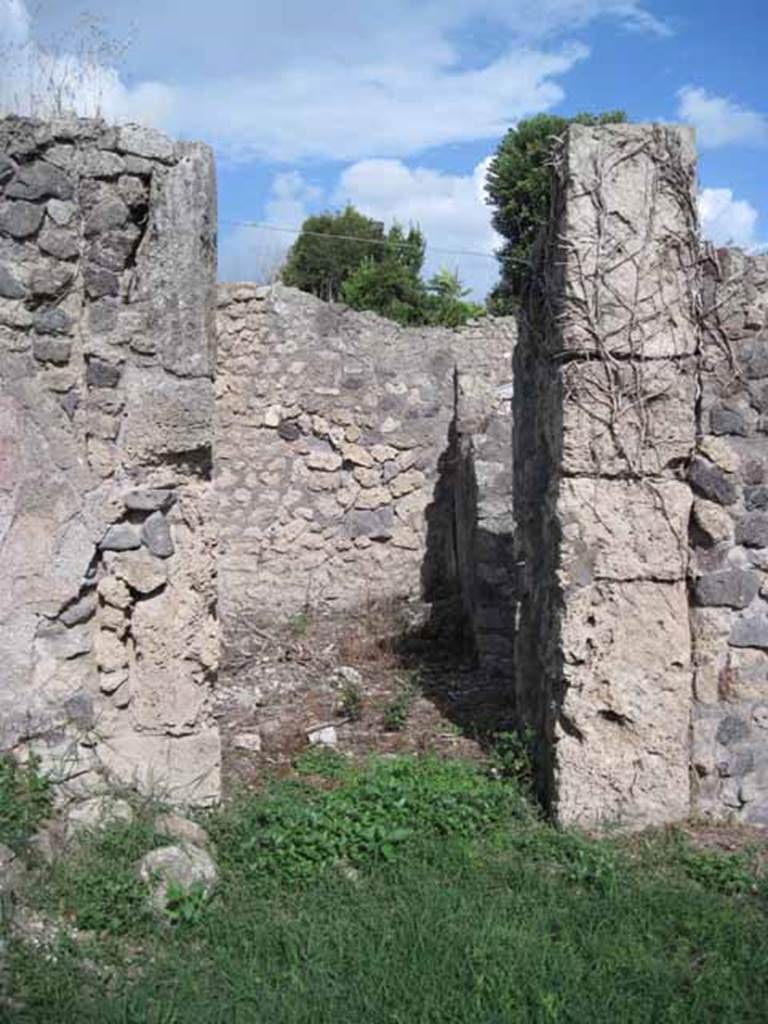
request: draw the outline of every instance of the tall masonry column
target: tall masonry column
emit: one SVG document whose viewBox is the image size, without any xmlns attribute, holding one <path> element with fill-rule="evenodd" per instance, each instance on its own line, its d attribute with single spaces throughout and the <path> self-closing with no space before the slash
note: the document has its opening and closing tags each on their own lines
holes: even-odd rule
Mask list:
<svg viewBox="0 0 768 1024">
<path fill-rule="evenodd" d="M 622 124 L 598 127 L 571 125 L 560 149 L 549 225 L 541 242 L 522 318 L 522 334 L 515 353 L 514 501 L 517 526 L 520 598 L 516 659 L 517 712 L 533 733 L 541 795 L 562 824 L 642 826 L 685 818 L 689 805 L 689 738 L 692 674 L 687 588 L 687 534 L 692 495 L 684 476 L 695 438 L 697 324 L 695 304 L 697 253 L 693 132 L 674 126 Z"/>
</svg>

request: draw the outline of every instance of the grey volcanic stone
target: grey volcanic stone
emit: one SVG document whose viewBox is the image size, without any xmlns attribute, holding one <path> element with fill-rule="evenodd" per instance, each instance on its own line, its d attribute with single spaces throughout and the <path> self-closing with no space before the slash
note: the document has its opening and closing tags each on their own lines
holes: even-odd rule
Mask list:
<svg viewBox="0 0 768 1024">
<path fill-rule="evenodd" d="M 7 155 L 0 153 L 0 186 L 2 186 L 14 176 L 17 166 Z"/>
<path fill-rule="evenodd" d="M 175 503 L 175 494 L 173 490 L 156 488 L 132 491 L 124 496 L 123 501 L 126 508 L 133 511 L 153 512 L 158 510 L 165 511 Z"/>
<path fill-rule="evenodd" d="M 725 606 L 737 609 L 742 609 L 748 606 L 757 595 L 760 585 L 760 579 L 757 573 L 747 570 L 732 569 L 707 574 L 698 579 L 695 586 L 695 597 L 698 604 L 705 606 Z"/>
<path fill-rule="evenodd" d="M 122 152 L 152 160 L 170 162 L 174 159 L 175 151 L 174 142 L 160 131 L 135 125 L 127 125 L 118 128 L 117 139 L 117 149 Z"/>
<path fill-rule="evenodd" d="M 716 466 L 699 457 L 695 457 L 692 461 L 689 470 L 689 480 L 696 493 L 724 505 L 730 505 L 735 503 L 737 496 L 736 487 L 728 475 Z"/>
<path fill-rule="evenodd" d="M 745 546 L 758 548 L 768 546 L 768 512 L 751 512 L 737 521 L 735 535 L 736 542 Z"/>
<path fill-rule="evenodd" d="M 155 511 L 149 515 L 143 524 L 142 531 L 142 538 L 149 551 L 158 557 L 163 558 L 171 556 L 175 550 L 168 522 L 160 511 Z"/>
<path fill-rule="evenodd" d="M 38 245 L 41 251 L 62 260 L 71 260 L 79 255 L 79 245 L 77 237 L 73 231 L 64 228 L 46 227 L 41 233 L 38 239 Z"/>
<path fill-rule="evenodd" d="M 95 590 L 90 590 L 76 601 L 65 608 L 58 616 L 59 620 L 67 626 L 74 626 L 91 618 L 95 613 L 97 606 L 97 596 Z"/>
<path fill-rule="evenodd" d="M 104 550 L 121 551 L 137 549 L 141 544 L 141 538 L 139 529 L 131 524 L 121 523 L 109 527 L 99 544 L 100 549 Z"/>
<path fill-rule="evenodd" d="M 749 730 L 747 723 L 742 719 L 733 715 L 728 715 L 719 724 L 716 734 L 716 741 L 722 745 L 727 746 L 735 742 L 739 742 L 747 737 Z"/>
<path fill-rule="evenodd" d="M 748 425 L 742 413 L 738 411 L 719 407 L 715 407 L 710 412 L 710 427 L 713 434 L 720 435 L 732 435 L 747 436 L 749 432 Z"/>
<path fill-rule="evenodd" d="M 35 338 L 33 342 L 33 357 L 40 362 L 49 362 L 58 365 L 64 365 L 68 363 L 71 357 L 72 343 L 67 338 L 45 337 Z"/>
<path fill-rule="evenodd" d="M 752 616 L 739 618 L 732 624 L 729 641 L 732 646 L 741 647 L 768 648 L 768 618 L 763 615 L 754 615 Z"/>
<path fill-rule="evenodd" d="M 129 218 L 129 210 L 125 203 L 117 196 L 113 196 L 98 203 L 87 217 L 84 230 L 87 237 L 92 236 L 112 229 L 124 227 Z"/>
<path fill-rule="evenodd" d="M 353 538 L 360 537 L 366 537 L 376 540 L 386 540 L 392 536 L 394 521 L 393 510 L 390 506 L 373 511 L 364 511 L 356 510 L 351 512 L 346 516 L 345 523 L 348 535 Z"/>
<path fill-rule="evenodd" d="M 49 197 L 65 200 L 70 199 L 74 193 L 74 186 L 72 181 L 66 173 L 52 164 L 42 161 L 38 161 L 23 166 L 18 170 L 15 179 L 6 187 L 6 197 L 27 200 L 36 200 Z"/>
<path fill-rule="evenodd" d="M 749 379 L 768 377 L 768 335 L 762 334 L 745 342 L 741 347 L 739 354 L 740 361 L 744 367 L 746 375 Z"/>
<path fill-rule="evenodd" d="M 12 203 L 6 203 L 0 210 L 0 231 L 10 235 L 15 238 L 26 238 L 36 233 L 40 226 L 44 215 L 44 208 L 23 201 L 19 201 Z"/>
<path fill-rule="evenodd" d="M 744 496 L 745 506 L 748 510 L 763 510 L 768 508 L 768 486 L 762 485 L 760 486 L 750 486 L 745 488 Z"/>
<path fill-rule="evenodd" d="M 74 319 L 58 307 L 45 310 L 42 310 L 35 314 L 34 321 L 34 327 L 37 332 L 43 334 L 69 334 L 72 330 L 74 326 Z"/>
<path fill-rule="evenodd" d="M 0 263 L 0 297 L 11 299 L 23 298 L 26 293 L 25 287 L 16 279 L 8 268 Z"/>
<path fill-rule="evenodd" d="M 120 367 L 97 358 L 93 358 L 88 361 L 86 373 L 86 382 L 89 387 L 112 388 L 116 387 L 120 380 L 121 376 L 121 372 Z"/>
<path fill-rule="evenodd" d="M 98 237 L 90 247 L 88 253 L 88 260 L 114 272 L 119 272 L 123 270 L 133 252 L 134 247 L 140 235 L 139 229 L 134 225 L 128 225 L 125 229 L 108 231 Z"/>
<path fill-rule="evenodd" d="M 74 274 L 73 268 L 66 264 L 48 264 L 36 268 L 31 275 L 29 287 L 31 292 L 37 297 L 55 297 L 66 291 L 72 282 Z"/>
<path fill-rule="evenodd" d="M 94 263 L 87 263 L 84 272 L 84 280 L 87 292 L 90 298 L 97 299 L 109 296 L 116 296 L 119 292 L 119 277 L 113 272 Z"/>
<path fill-rule="evenodd" d="M 47 204 L 46 208 L 49 216 L 57 226 L 65 226 L 69 224 L 77 212 L 77 208 L 75 204 L 71 202 L 64 202 L 57 199 L 51 199 Z"/>
</svg>

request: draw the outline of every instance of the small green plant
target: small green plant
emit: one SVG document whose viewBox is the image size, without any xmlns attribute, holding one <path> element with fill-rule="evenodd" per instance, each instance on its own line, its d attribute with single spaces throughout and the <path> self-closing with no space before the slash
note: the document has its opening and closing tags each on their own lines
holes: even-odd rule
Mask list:
<svg viewBox="0 0 768 1024">
<path fill-rule="evenodd" d="M 407 723 L 418 690 L 415 679 L 400 679 L 398 692 L 386 706 L 383 715 L 383 726 L 385 731 L 392 732 L 402 731 Z"/>
<path fill-rule="evenodd" d="M 308 631 L 310 624 L 310 615 L 306 612 L 300 612 L 289 618 L 287 623 L 288 629 L 291 635 L 296 638 L 304 636 Z"/>
<path fill-rule="evenodd" d="M 700 851 L 689 849 L 682 854 L 681 858 L 686 874 L 705 888 L 709 890 L 730 895 L 737 895 L 757 890 L 758 881 L 753 870 L 749 851 L 731 854 L 714 851 Z"/>
<path fill-rule="evenodd" d="M 175 926 L 192 925 L 198 924 L 202 918 L 208 899 L 208 895 L 204 885 L 200 882 L 195 882 L 187 888 L 175 880 L 168 882 L 166 893 L 165 915 L 169 923 Z"/>
<path fill-rule="evenodd" d="M 11 756 L 0 756 L 0 842 L 19 852 L 39 824 L 50 812 L 52 801 L 50 781 L 40 773 L 40 760 L 32 756 L 24 766 Z"/>
<path fill-rule="evenodd" d="M 293 766 L 298 775 L 316 775 L 329 779 L 341 778 L 348 769 L 347 761 L 341 753 L 324 744 L 317 744 L 307 748 L 294 759 Z"/>
<path fill-rule="evenodd" d="M 339 714 L 354 722 L 359 721 L 362 715 L 364 701 L 362 687 L 355 680 L 344 680 L 339 695 L 338 706 Z"/>
<path fill-rule="evenodd" d="M 533 768 L 531 752 L 533 737 L 532 729 L 526 728 L 521 731 L 509 731 L 499 732 L 494 735 L 489 756 L 492 768 L 500 777 L 516 782 L 524 787 L 530 787 L 533 777 Z"/>
</svg>

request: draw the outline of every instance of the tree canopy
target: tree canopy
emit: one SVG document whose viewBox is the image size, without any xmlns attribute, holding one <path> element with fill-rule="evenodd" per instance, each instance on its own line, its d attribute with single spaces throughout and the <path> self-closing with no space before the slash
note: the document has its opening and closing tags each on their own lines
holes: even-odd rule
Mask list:
<svg viewBox="0 0 768 1024">
<path fill-rule="evenodd" d="M 350 205 L 342 211 L 310 216 L 305 220 L 298 238 L 290 250 L 282 276 L 283 282 L 314 294 L 327 301 L 342 301 L 357 310 L 370 310 L 406 325 L 436 325 L 457 326 L 485 312 L 483 307 L 466 301 L 468 293 L 455 273 L 443 268 L 426 283 L 421 277 L 427 244 L 418 226 L 410 226 L 407 231 L 395 222 L 387 232 L 382 224 L 361 214 Z"/>
<path fill-rule="evenodd" d="M 489 296 L 488 305 L 491 312 L 499 314 L 513 312 L 519 301 L 529 262 L 532 246 L 548 214 L 551 177 L 551 158 L 554 144 L 570 123 L 592 125 L 625 122 L 625 113 L 617 110 L 598 114 L 580 113 L 570 118 L 541 114 L 520 122 L 515 128 L 509 130 L 499 145 L 489 168 L 486 184 L 487 201 L 493 208 L 492 223 L 505 240 L 497 255 L 500 262 L 500 281 Z"/>
</svg>

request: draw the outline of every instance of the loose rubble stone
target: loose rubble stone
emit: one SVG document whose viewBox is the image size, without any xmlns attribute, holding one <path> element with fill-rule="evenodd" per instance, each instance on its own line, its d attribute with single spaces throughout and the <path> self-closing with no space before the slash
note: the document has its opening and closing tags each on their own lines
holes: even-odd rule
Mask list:
<svg viewBox="0 0 768 1024">
<path fill-rule="evenodd" d="M 331 725 L 326 725 L 322 726 L 318 726 L 307 731 L 307 738 L 310 744 L 314 746 L 321 746 L 336 747 L 338 743 L 338 736 L 335 727 Z"/>
<path fill-rule="evenodd" d="M 148 516 L 142 527 L 142 540 L 152 554 L 162 558 L 167 558 L 174 554 L 175 549 L 168 522 L 162 512 L 156 511 Z"/>
<path fill-rule="evenodd" d="M 764 510 L 768 509 L 768 486 L 761 485 L 759 486 L 750 486 L 745 488 L 744 493 L 744 499 L 746 510 Z"/>
<path fill-rule="evenodd" d="M 260 753 L 262 749 L 262 738 L 260 733 L 250 732 L 236 734 L 233 739 L 233 744 L 236 749 L 245 750 L 255 753 Z"/>
<path fill-rule="evenodd" d="M 155 832 L 165 837 L 190 843 L 199 847 L 205 847 L 209 845 L 209 836 L 205 829 L 194 821 L 174 813 L 163 813 L 156 816 L 153 823 Z"/>
<path fill-rule="evenodd" d="M 127 509 L 142 512 L 167 511 L 175 501 L 175 492 L 169 489 L 147 488 L 149 489 L 131 491 L 124 496 L 123 501 Z"/>
</svg>

